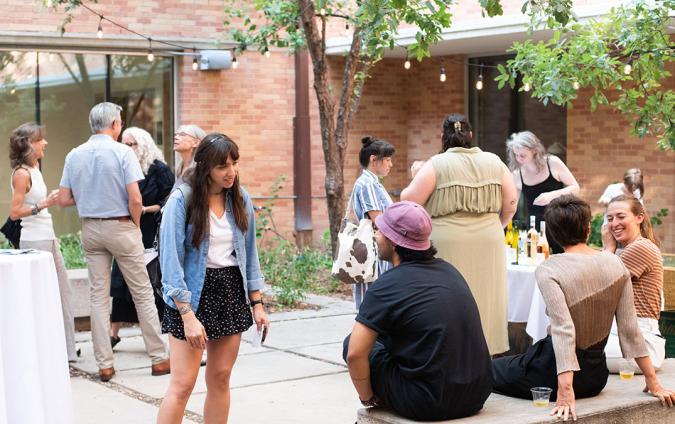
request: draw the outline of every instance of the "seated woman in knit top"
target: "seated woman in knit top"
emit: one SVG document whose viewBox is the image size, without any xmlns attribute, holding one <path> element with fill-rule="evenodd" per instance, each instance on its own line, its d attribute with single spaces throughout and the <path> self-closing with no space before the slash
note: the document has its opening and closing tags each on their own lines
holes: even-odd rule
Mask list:
<svg viewBox="0 0 675 424">
<path fill-rule="evenodd" d="M 609 375 L 604 350 L 614 318 L 616 318 L 621 349 L 625 358 L 633 358 L 645 376 L 646 388 L 651 394 L 670 406 L 675 402 L 675 392 L 662 388 L 656 376 L 643 337 L 637 324 L 630 275 L 617 256 L 608 252 L 591 249 L 586 243 L 590 230 L 591 213 L 589 204 L 574 196 L 566 195 L 553 200 L 546 209 L 545 216 L 547 238 L 553 238 L 565 249 L 563 254 L 553 256 L 538 267 L 535 274 L 538 286 L 543 296 L 550 321 L 549 336 L 537 342 L 524 354 L 499 358 L 493 361 L 494 391 L 519 398 L 531 398 L 530 388 L 540 386 L 553 388 L 552 399 L 557 402 L 551 413 L 567 419 L 569 415 L 576 420 L 575 399 L 596 396 L 605 386 Z"/>
<path fill-rule="evenodd" d="M 608 224 L 603 226 L 602 231 L 603 249 L 612 253 L 617 253 L 631 275 L 638 325 L 645 340 L 653 366 L 658 370 L 665 359 L 665 341 L 659 330 L 659 324 L 664 282 L 664 272 L 659 240 L 655 235 L 648 215 L 641 201 L 631 195 L 621 195 L 611 199 L 608 203 L 607 216 Z M 613 326 L 605 351 L 610 373 L 618 373 L 622 370 L 640 371 L 634 361 L 622 359 L 616 328 Z M 617 250 L 618 242 L 624 249 Z"/>
</svg>

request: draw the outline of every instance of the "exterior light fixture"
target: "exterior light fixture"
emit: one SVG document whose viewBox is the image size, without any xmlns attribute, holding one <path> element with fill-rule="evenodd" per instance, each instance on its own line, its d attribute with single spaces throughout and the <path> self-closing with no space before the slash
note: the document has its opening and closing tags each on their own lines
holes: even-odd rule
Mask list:
<svg viewBox="0 0 675 424">
<path fill-rule="evenodd" d="M 439 78 L 441 82 L 445 82 L 447 77 L 446 76 L 445 70 L 444 67 L 441 67 L 440 74 L 440 78 Z"/>
</svg>

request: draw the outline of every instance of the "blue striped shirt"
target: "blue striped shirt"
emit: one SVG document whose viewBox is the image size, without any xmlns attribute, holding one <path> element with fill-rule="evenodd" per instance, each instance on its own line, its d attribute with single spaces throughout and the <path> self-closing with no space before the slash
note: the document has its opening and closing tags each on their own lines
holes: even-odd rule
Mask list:
<svg viewBox="0 0 675 424">
<path fill-rule="evenodd" d="M 387 207 L 393 203 L 391 198 L 377 176 L 365 168 L 362 173 L 356 181 L 353 190 L 352 199 L 354 211 L 359 220 L 364 218 L 367 212 L 372 211 L 378 211 L 383 212 Z M 356 308 L 358 309 L 367 290 L 370 284 L 364 283 L 355 283 L 353 289 L 353 294 Z M 387 261 L 378 260 L 378 276 L 391 268 L 391 263 Z"/>
</svg>

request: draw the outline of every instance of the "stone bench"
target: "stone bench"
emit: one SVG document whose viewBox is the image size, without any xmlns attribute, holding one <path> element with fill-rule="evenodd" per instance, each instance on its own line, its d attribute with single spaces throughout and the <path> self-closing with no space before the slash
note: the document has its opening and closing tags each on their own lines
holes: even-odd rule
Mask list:
<svg viewBox="0 0 675 424">
<path fill-rule="evenodd" d="M 663 408 L 658 399 L 642 392 L 644 385 L 644 377 L 638 374 L 630 380 L 620 380 L 618 375 L 610 375 L 607 385 L 600 395 L 593 398 L 576 400 L 578 419 L 586 423 L 631 423 L 670 424 L 675 423 L 675 408 Z M 506 397 L 492 393 L 481 411 L 474 416 L 455 420 L 443 421 L 445 423 L 508 423 L 527 424 L 556 422 L 558 418 L 549 416 L 552 407 L 542 408 L 534 407 L 530 401 Z M 377 409 L 359 409 L 357 416 L 357 424 L 406 424 L 415 422 L 398 416 L 389 410 Z M 663 367 L 657 374 L 662 385 L 670 389 L 675 389 L 675 358 L 666 360 Z"/>
</svg>

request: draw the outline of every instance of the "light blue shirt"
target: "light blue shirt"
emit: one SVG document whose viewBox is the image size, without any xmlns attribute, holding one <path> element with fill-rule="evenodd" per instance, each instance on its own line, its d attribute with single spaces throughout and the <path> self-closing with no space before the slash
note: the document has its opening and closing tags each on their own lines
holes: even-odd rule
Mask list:
<svg viewBox="0 0 675 424">
<path fill-rule="evenodd" d="M 176 309 L 175 301 L 190 303 L 192 310 L 197 312 L 205 278 L 209 245 L 209 237 L 208 233 L 196 249 L 192 244 L 193 229 L 191 224 L 186 223 L 187 209 L 184 193 L 192 192 L 187 184 L 183 184 L 170 195 L 163 210 L 160 231 L 160 263 L 162 274 L 162 287 L 164 300 L 167 305 Z M 264 287 L 264 278 L 261 272 L 256 243 L 255 213 L 248 193 L 242 188 L 241 190 L 248 219 L 248 227 L 245 233 L 240 230 L 235 221 L 231 197 L 228 192 L 226 203 L 226 215 L 233 232 L 234 255 L 243 280 L 243 287 L 248 301 L 248 292 L 260 290 Z"/>
<path fill-rule="evenodd" d="M 359 220 L 365 218 L 366 213 L 370 211 L 377 211 L 384 212 L 386 208 L 392 204 L 392 200 L 385 188 L 381 183 L 379 178 L 371 171 L 364 169 L 359 177 L 356 181 L 353 190 L 353 206 L 355 214 Z M 391 263 L 383 260 L 378 260 L 378 276 L 391 268 Z M 360 299 L 356 302 L 360 304 Z"/>
<path fill-rule="evenodd" d="M 81 218 L 104 218 L 129 216 L 127 184 L 145 179 L 139 161 L 131 148 L 114 140 L 110 136 L 102 134 L 91 135 L 88 141 L 75 148 L 66 156 L 64 168 L 60 186 L 70 189 L 75 200 L 78 213 Z"/>
</svg>

